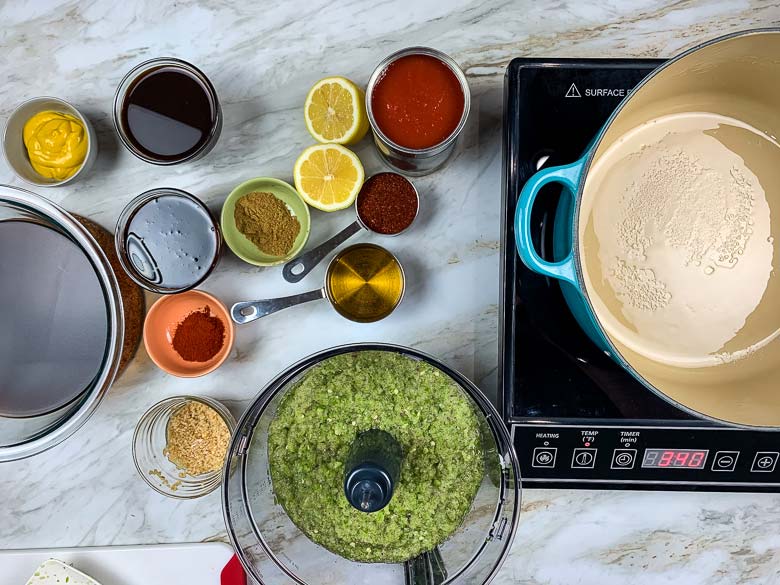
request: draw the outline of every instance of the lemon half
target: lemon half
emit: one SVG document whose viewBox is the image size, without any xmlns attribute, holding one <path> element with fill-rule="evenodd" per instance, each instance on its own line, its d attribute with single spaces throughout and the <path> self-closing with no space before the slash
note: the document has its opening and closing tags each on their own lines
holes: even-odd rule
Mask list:
<svg viewBox="0 0 780 585">
<path fill-rule="evenodd" d="M 304 114 L 307 129 L 314 139 L 322 143 L 355 144 L 364 137 L 369 127 L 368 117 L 366 113 L 364 92 L 353 82 L 343 77 L 327 77 L 317 82 L 310 90 L 305 101 Z"/>
<path fill-rule="evenodd" d="M 335 211 L 349 207 L 355 200 L 364 181 L 364 169 L 357 155 L 343 146 L 336 144 L 319 144 L 306 148 L 296 160 L 293 173 L 296 189 L 308 204 L 323 211 Z"/>
</svg>

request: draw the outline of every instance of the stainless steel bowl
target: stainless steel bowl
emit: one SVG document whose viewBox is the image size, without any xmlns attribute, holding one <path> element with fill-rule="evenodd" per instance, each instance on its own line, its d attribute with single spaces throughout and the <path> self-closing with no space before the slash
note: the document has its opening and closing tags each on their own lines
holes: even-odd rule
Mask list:
<svg viewBox="0 0 780 585">
<path fill-rule="evenodd" d="M 73 400 L 55 410 L 40 415 L 21 418 L 0 417 L 0 462 L 19 459 L 35 455 L 56 445 L 70 436 L 84 424 L 95 410 L 113 381 L 119 369 L 124 337 L 124 321 L 121 294 L 113 271 L 106 256 L 86 229 L 71 215 L 53 203 L 28 191 L 0 184 L 0 223 L 7 221 L 28 221 L 47 227 L 66 237 L 79 247 L 91 264 L 102 289 L 105 302 L 107 330 L 105 348 L 98 373 L 92 380 Z M 3 273 L 0 266 L 0 279 L 14 277 Z"/>
<path fill-rule="evenodd" d="M 263 389 L 242 417 L 233 436 L 224 472 L 222 493 L 224 513 L 229 537 L 244 568 L 257 582 L 278 585 L 339 585 L 350 583 L 433 585 L 447 583 L 451 585 L 478 585 L 490 582 L 502 564 L 513 539 L 520 509 L 520 483 L 519 466 L 510 437 L 498 413 L 478 388 L 466 378 L 433 357 L 413 349 L 382 343 L 361 343 L 333 348 L 310 356 L 288 368 Z M 268 430 L 282 399 L 310 369 L 337 355 L 364 351 L 397 353 L 411 360 L 427 362 L 453 381 L 469 399 L 482 428 L 485 469 L 481 485 L 470 510 L 459 529 L 433 551 L 422 554 L 404 563 L 357 563 L 332 553 L 309 540 L 292 522 L 275 498 L 268 465 Z"/>
</svg>

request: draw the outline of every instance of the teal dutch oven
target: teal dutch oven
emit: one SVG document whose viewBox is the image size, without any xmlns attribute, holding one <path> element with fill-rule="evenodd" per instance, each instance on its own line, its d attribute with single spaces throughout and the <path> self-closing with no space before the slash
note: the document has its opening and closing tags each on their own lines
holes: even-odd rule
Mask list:
<svg viewBox="0 0 780 585">
<path fill-rule="evenodd" d="M 518 255 L 530 270 L 559 281 L 567 303 L 576 320 L 594 343 L 652 392 L 677 407 L 700 418 L 736 426 L 780 431 L 780 393 L 774 381 L 780 379 L 780 284 L 774 276 L 780 249 L 775 250 L 772 219 L 780 216 L 780 105 L 780 29 L 762 29 L 733 34 L 706 43 L 675 57 L 644 79 L 615 111 L 579 160 L 569 164 L 539 170 L 523 187 L 516 206 L 515 233 Z M 553 259 L 542 258 L 532 244 L 531 210 L 543 186 L 557 182 L 564 190 L 555 218 Z M 613 249 L 625 251 L 626 256 L 610 255 Z M 667 264 L 651 265 L 661 257 Z"/>
</svg>

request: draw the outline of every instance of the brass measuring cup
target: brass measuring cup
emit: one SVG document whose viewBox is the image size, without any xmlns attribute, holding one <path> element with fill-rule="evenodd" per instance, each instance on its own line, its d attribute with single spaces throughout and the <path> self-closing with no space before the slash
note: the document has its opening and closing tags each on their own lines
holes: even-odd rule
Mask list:
<svg viewBox="0 0 780 585">
<path fill-rule="evenodd" d="M 329 263 L 324 284 L 322 288 L 291 296 L 263 300 L 239 302 L 232 306 L 230 312 L 232 320 L 237 324 L 241 325 L 290 307 L 315 300 L 326 299 L 336 311 L 346 319 L 356 322 L 368 323 L 380 320 L 387 316 L 400 304 L 405 292 L 405 276 L 401 264 L 393 254 L 378 245 L 367 243 L 361 243 L 347 247 L 336 255 Z M 397 288 L 383 300 L 377 290 L 383 286 Z M 339 279 L 352 281 L 360 286 L 347 289 L 338 282 Z M 362 298 L 365 302 L 376 301 L 376 307 L 363 308 L 357 307 Z"/>
</svg>

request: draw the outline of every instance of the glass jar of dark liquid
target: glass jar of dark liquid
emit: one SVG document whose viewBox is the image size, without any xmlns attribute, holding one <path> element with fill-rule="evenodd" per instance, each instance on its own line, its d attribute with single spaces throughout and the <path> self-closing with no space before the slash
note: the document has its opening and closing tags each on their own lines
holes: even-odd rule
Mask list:
<svg viewBox="0 0 780 585">
<path fill-rule="evenodd" d="M 216 91 L 207 77 L 196 67 L 182 60 L 171 58 L 157 58 L 142 63 L 133 68 L 121 81 L 114 100 L 114 121 L 116 129 L 125 147 L 138 158 L 150 163 L 160 165 L 171 165 L 198 159 L 207 154 L 215 145 L 220 135 L 222 124 L 222 115 Z"/>
</svg>

